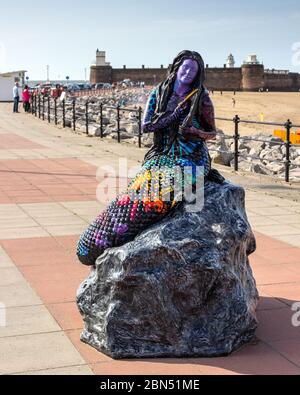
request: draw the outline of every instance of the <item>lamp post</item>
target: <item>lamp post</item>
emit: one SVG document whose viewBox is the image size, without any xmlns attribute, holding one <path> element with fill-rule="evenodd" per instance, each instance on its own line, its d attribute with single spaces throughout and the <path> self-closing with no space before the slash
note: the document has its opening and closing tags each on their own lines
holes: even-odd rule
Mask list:
<svg viewBox="0 0 300 395">
<path fill-rule="evenodd" d="M 70 77 L 68 76 L 66 76 L 67 84 L 68 87 Z"/>
<path fill-rule="evenodd" d="M 29 77 L 30 76 L 26 76 L 26 83 L 28 86 Z"/>
</svg>

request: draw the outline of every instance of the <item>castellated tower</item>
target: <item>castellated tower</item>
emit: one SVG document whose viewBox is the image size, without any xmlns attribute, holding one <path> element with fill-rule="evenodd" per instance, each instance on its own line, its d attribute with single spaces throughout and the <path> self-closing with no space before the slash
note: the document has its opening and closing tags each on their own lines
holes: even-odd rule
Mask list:
<svg viewBox="0 0 300 395">
<path fill-rule="evenodd" d="M 256 55 L 249 55 L 247 59 L 242 66 L 242 90 L 247 91 L 257 91 L 260 89 L 264 88 L 264 66 L 258 62 Z"/>
<path fill-rule="evenodd" d="M 91 65 L 90 74 L 90 82 L 93 84 L 101 82 L 112 82 L 112 68 L 109 62 L 106 62 L 106 53 L 105 51 L 101 51 L 97 48 L 96 55 L 96 63 Z"/>
</svg>

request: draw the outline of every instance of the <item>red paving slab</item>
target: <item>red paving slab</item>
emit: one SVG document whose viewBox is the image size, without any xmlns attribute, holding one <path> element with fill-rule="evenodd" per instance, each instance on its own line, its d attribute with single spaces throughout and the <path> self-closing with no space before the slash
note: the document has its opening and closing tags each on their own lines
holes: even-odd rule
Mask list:
<svg viewBox="0 0 300 395">
<path fill-rule="evenodd" d="M 259 304 L 258 303 L 257 311 L 273 310 L 277 309 L 281 309 L 286 308 L 287 304 L 282 301 L 275 298 L 271 297 L 263 292 L 262 290 L 261 292 L 261 287 L 258 287 L 260 297 Z"/>
<path fill-rule="evenodd" d="M 76 254 L 76 244 L 73 245 L 73 251 L 67 251 L 53 238 L 36 238 L 13 240 L 5 240 L 1 241 L 1 244 L 13 260 L 19 267 L 28 266 L 44 266 L 73 264 L 77 261 Z"/>
<path fill-rule="evenodd" d="M 290 307 L 287 307 L 282 309 L 259 311 L 257 315 L 260 323 L 256 334 L 258 338 L 270 344 L 270 342 L 283 340 L 296 339 L 300 342 L 300 327 L 294 327 L 292 324 L 292 318 L 294 314 Z"/>
<path fill-rule="evenodd" d="M 270 237 L 263 234 L 259 232 L 255 231 L 255 236 L 257 244 L 257 250 L 253 255 L 252 253 L 251 258 L 258 254 L 258 255 L 266 258 L 266 254 L 267 252 L 271 252 L 276 249 L 276 257 L 279 250 L 288 250 L 296 248 L 284 242 Z M 271 258 L 273 262 L 273 254 Z M 270 257 L 266 259 L 269 261 Z M 299 251 L 299 248 L 296 249 Z"/>
<path fill-rule="evenodd" d="M 82 161 L 74 158 L 75 159 L 56 159 L 10 160 L 0 161 L 0 203 L 6 204 L 11 203 L 33 203 L 50 202 L 73 201 L 83 201 L 96 200 L 96 192 L 99 182 L 96 178 L 96 174 L 97 168 Z"/>
<path fill-rule="evenodd" d="M 300 274 L 300 262 L 296 262 L 298 263 L 290 263 L 285 265 L 285 267 L 286 267 L 290 270 L 296 272 L 298 274 Z"/>
<path fill-rule="evenodd" d="M 75 260 L 73 265 L 66 263 L 65 265 L 61 264 L 49 265 L 47 264 L 39 266 L 20 266 L 19 269 L 27 280 L 46 304 L 50 304 L 74 301 L 76 296 L 76 291 L 84 279 L 89 275 L 89 268 L 79 265 Z"/>
<path fill-rule="evenodd" d="M 276 249 L 276 255 L 274 255 L 270 256 L 270 249 L 267 244 L 266 248 L 257 250 L 253 256 L 252 256 L 254 260 L 257 259 L 262 259 L 266 262 L 272 264 L 276 264 L 293 263 L 300 264 L 300 249 L 295 247 L 296 248 L 284 248 Z"/>
<path fill-rule="evenodd" d="M 10 198 L 9 197 L 5 195 L 0 192 L 0 204 L 10 204 L 11 202 Z"/>
<path fill-rule="evenodd" d="M 0 143 L 0 150 L 3 149 L 44 149 L 47 148 L 39 144 L 32 142 L 32 141 L 12 133 L 10 134 L 1 134 Z"/>
<path fill-rule="evenodd" d="M 111 374 L 121 374 L 132 375 L 141 373 L 146 374 L 219 374 L 300 374 L 300 365 L 298 355 L 293 344 L 300 344 L 300 328 L 293 327 L 291 321 L 293 313 L 290 306 L 300 300 L 300 280 L 288 265 L 294 265 L 294 253 L 299 253 L 298 249 L 256 232 L 258 252 L 250 257 L 250 263 L 253 267 L 254 275 L 269 285 L 258 285 L 261 296 L 258 310 L 259 326 L 257 332 L 258 341 L 246 346 L 242 349 L 227 358 L 200 359 L 146 360 L 115 361 L 81 342 L 80 335 L 83 325 L 75 300 L 76 292 L 80 284 L 88 275 L 89 269 L 78 262 L 75 253 L 78 235 L 57 237 L 10 240 L 1 241 L 0 244 L 12 259 L 41 298 L 52 315 L 80 353 L 96 374 L 102 375 Z M 286 252 L 285 264 L 281 265 L 269 263 L 283 247 Z M 264 250 L 268 250 L 269 254 L 265 256 Z M 269 284 L 270 279 L 277 282 Z"/>
<path fill-rule="evenodd" d="M 92 364 L 91 367 L 96 375 L 128 375 L 132 376 L 139 375 L 151 375 L 155 376 L 162 375 L 193 375 L 195 376 L 203 374 L 201 367 L 196 364 L 194 364 L 192 360 L 188 363 L 188 362 L 181 361 L 181 363 L 172 363 L 172 360 L 168 362 L 168 360 L 152 361 L 147 360 L 145 361 L 141 360 L 141 361 L 130 360 L 132 361 L 115 361 L 103 363 Z"/>
<path fill-rule="evenodd" d="M 6 252 L 11 258 L 27 280 L 46 304 L 51 304 L 75 301 L 76 290 L 84 279 L 86 278 L 89 272 L 88 268 L 80 264 L 76 256 L 76 244 L 74 244 L 72 249 L 62 247 L 62 243 L 68 238 L 64 238 L 61 244 L 55 239 L 50 237 L 48 238 L 36 238 L 12 240 L 2 240 L 0 244 Z M 76 236 L 77 241 L 79 236 Z"/>
<path fill-rule="evenodd" d="M 93 372 L 99 375 L 136 375 L 140 374 L 151 375 L 157 375 L 161 374 L 168 375 L 174 375 L 183 374 L 190 375 L 205 374 L 209 375 L 236 374 L 259 375 L 270 374 L 274 375 L 281 374 L 289 374 L 298 375 L 300 372 L 299 368 L 275 351 L 269 346 L 262 343 L 254 345 L 250 345 L 226 358 L 198 359 L 172 359 L 168 360 L 114 361 L 92 365 Z"/>
<path fill-rule="evenodd" d="M 253 375 L 277 375 L 288 374 L 299 375 L 300 371 L 298 367 L 292 363 L 275 351 L 269 345 L 259 342 L 256 344 L 250 344 L 239 351 L 226 358 L 199 359 L 197 363 L 201 364 L 201 371 L 205 374 L 215 374 L 215 369 L 223 369 L 231 373 Z"/>
<path fill-rule="evenodd" d="M 299 339 L 287 339 L 289 340 L 284 340 L 273 342 L 271 344 L 272 348 L 279 352 L 280 354 L 295 364 L 299 366 L 300 366 L 300 343 Z"/>
<path fill-rule="evenodd" d="M 273 284 L 259 287 L 266 294 L 272 296 L 286 304 L 290 306 L 291 306 L 295 303 L 300 301 L 300 283 L 286 284 Z"/>
<path fill-rule="evenodd" d="M 53 304 L 47 304 L 48 309 L 59 325 L 66 331 L 75 331 L 80 337 L 80 333 L 83 327 L 83 322 L 77 306 L 75 302 L 69 302 Z"/>
<path fill-rule="evenodd" d="M 284 265 L 271 265 L 267 263 L 262 264 L 253 266 L 256 280 L 258 285 L 278 284 L 287 283 L 300 283 L 300 272 L 299 274 Z"/>
<path fill-rule="evenodd" d="M 72 255 L 75 254 L 75 251 L 79 236 L 77 235 L 73 235 L 75 236 L 60 236 L 54 237 L 55 241 L 66 250 L 72 254 Z"/>
</svg>

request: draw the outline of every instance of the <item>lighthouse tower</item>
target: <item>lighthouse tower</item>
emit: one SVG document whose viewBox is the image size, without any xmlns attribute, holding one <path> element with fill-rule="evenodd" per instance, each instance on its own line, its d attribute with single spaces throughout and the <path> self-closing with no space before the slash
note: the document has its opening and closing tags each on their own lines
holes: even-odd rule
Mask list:
<svg viewBox="0 0 300 395">
<path fill-rule="evenodd" d="M 235 60 L 233 55 L 231 54 L 230 54 L 227 59 L 226 66 L 228 68 L 234 68 L 235 64 Z"/>
<path fill-rule="evenodd" d="M 111 64 L 108 62 L 106 62 L 106 53 L 105 51 L 101 51 L 98 49 L 97 48 L 96 55 L 96 66 L 108 66 Z"/>
</svg>

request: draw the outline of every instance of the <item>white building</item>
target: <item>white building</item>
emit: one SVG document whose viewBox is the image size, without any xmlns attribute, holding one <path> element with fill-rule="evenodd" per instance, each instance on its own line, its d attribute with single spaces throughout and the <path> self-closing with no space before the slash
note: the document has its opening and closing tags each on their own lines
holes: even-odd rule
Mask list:
<svg viewBox="0 0 300 395">
<path fill-rule="evenodd" d="M 257 58 L 257 55 L 255 54 L 249 54 L 245 62 L 244 63 L 244 64 L 253 65 L 259 65 L 260 63 Z"/>
<path fill-rule="evenodd" d="M 101 51 L 98 49 L 97 48 L 96 55 L 96 60 L 95 65 L 98 66 L 109 66 L 110 64 L 110 62 L 106 62 L 106 53 L 105 51 Z"/>
<path fill-rule="evenodd" d="M 234 68 L 235 64 L 235 60 L 233 55 L 231 54 L 230 54 L 227 59 L 226 66 L 228 68 Z"/>
<path fill-rule="evenodd" d="M 19 89 L 20 99 L 22 99 L 22 88 L 24 85 L 24 79 L 26 71 L 22 70 L 21 71 L 17 71 L 4 73 L 0 73 L 0 102 L 8 102 L 13 101 L 13 88 L 16 82 L 19 82 L 20 87 Z"/>
</svg>

